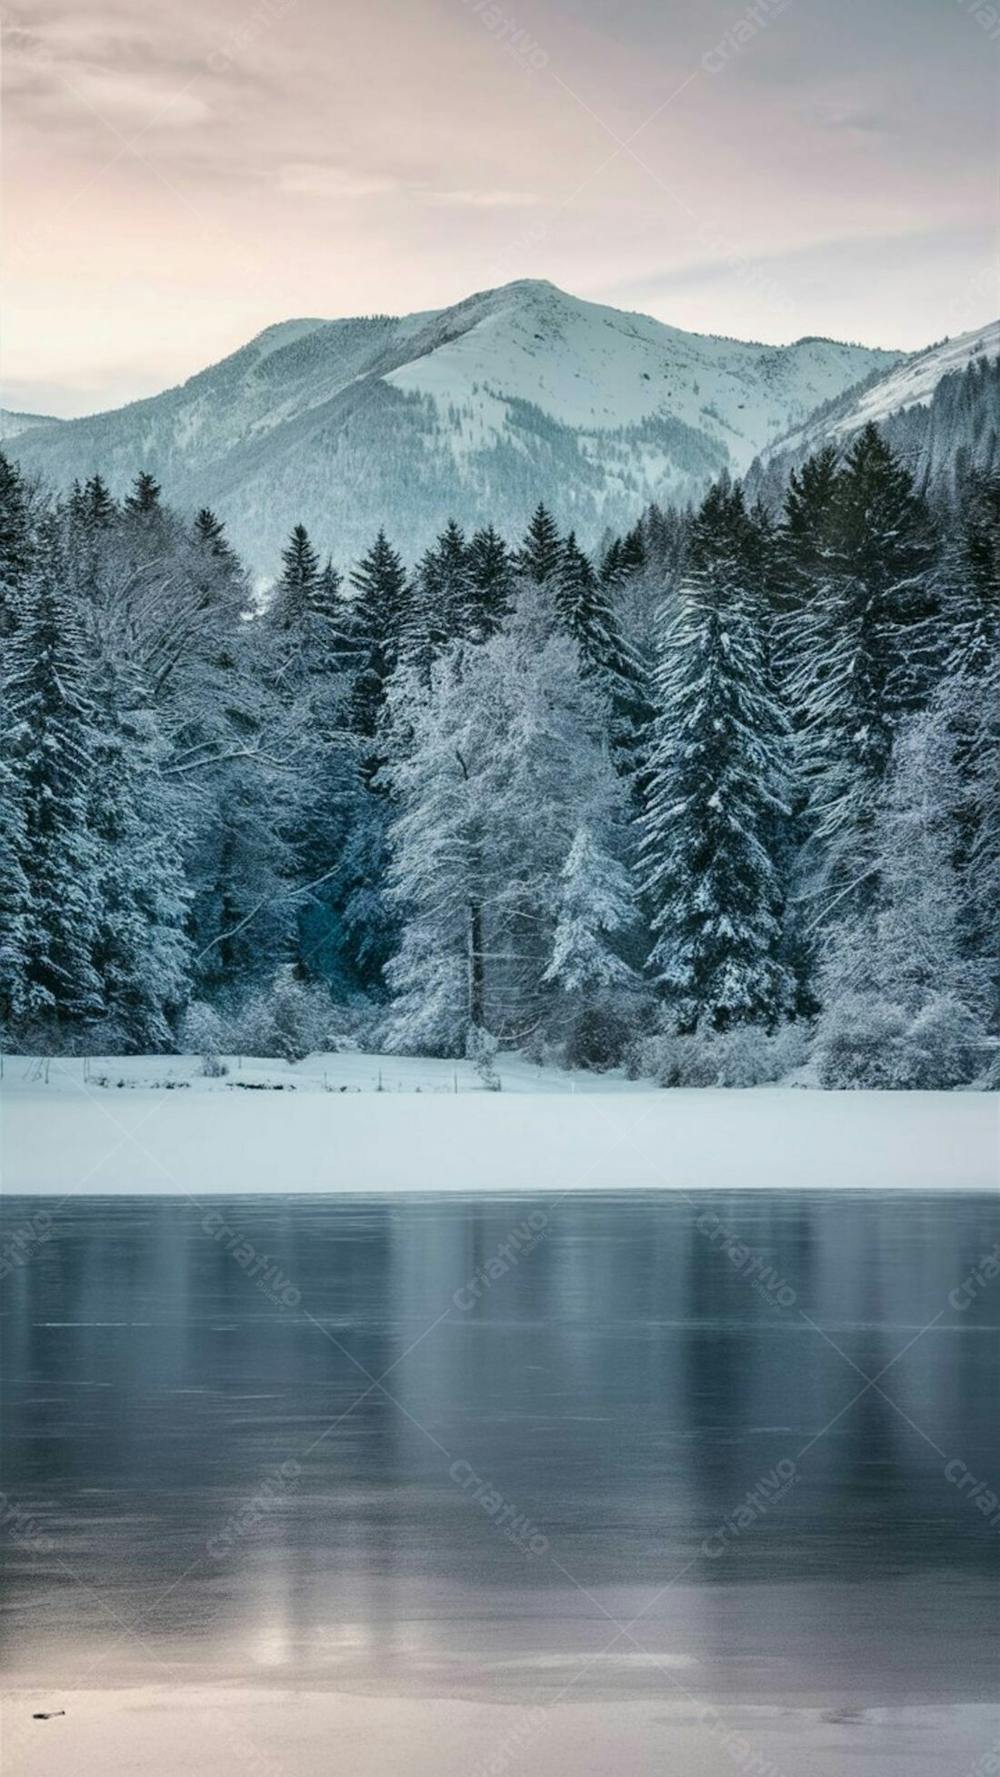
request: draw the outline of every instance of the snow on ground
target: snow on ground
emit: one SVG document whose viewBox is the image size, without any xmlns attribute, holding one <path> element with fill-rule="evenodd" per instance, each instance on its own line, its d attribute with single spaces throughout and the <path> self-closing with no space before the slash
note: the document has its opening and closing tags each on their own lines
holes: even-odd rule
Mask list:
<svg viewBox="0 0 1000 1777">
<path fill-rule="evenodd" d="M 499 1057 L 500 1092 L 486 1091 L 469 1063 L 345 1053 L 313 1056 L 301 1064 L 232 1058 L 224 1078 L 204 1078 L 197 1058 L 175 1057 L 43 1061 L 7 1056 L 0 1094 L 0 1136 L 5 1187 L 9 1193 L 483 1191 L 650 1187 L 690 1190 L 733 1187 L 996 1189 L 1000 1183 L 1000 1099 L 989 1093 L 837 1093 L 794 1089 L 665 1091 L 615 1076 L 591 1076 L 539 1068 L 517 1056 Z"/>
</svg>

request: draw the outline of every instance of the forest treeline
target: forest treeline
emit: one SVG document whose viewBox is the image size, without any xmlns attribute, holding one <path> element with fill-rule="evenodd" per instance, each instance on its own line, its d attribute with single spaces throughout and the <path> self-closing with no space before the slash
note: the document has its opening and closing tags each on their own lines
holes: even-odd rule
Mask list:
<svg viewBox="0 0 1000 1777">
<path fill-rule="evenodd" d="M 591 559 L 541 506 L 516 546 L 488 526 L 468 536 L 451 522 L 419 563 L 409 565 L 383 532 L 344 577 L 297 525 L 273 589 L 256 589 L 211 510 L 190 519 L 169 508 L 146 472 L 120 502 L 98 476 L 59 498 L 0 457 L 0 1022 L 5 1045 L 33 1052 L 241 1051 L 292 1056 L 350 1041 L 397 1051 L 476 1056 L 487 1079 L 498 1044 L 592 1068 L 623 1065 L 669 1084 L 751 1084 L 808 1064 L 822 1085 L 949 1086 L 996 1082 L 1000 1005 L 1000 478 L 970 475 L 938 506 L 929 503 L 873 426 L 842 455 L 823 449 L 792 474 L 780 515 L 748 503 L 738 483 L 717 482 L 696 512 L 653 509 Z"/>
</svg>

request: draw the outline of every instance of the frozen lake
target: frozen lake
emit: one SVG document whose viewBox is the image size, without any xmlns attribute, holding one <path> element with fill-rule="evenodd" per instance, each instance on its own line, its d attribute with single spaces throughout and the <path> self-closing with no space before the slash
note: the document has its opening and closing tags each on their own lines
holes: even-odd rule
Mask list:
<svg viewBox="0 0 1000 1777">
<path fill-rule="evenodd" d="M 698 1710 L 720 1711 L 786 1776 L 859 1768 L 870 1774 L 972 1769 L 1000 1733 L 986 1711 L 995 1689 L 996 1570 L 1000 1444 L 996 1397 L 1000 1214 L 986 1195 L 856 1192 L 629 1193 L 562 1196 L 113 1198 L 9 1199 L 4 1206 L 5 1666 L 16 1693 L 67 1718 L 26 1728 L 21 1769 L 34 1769 L 43 1734 L 83 1733 L 95 1685 L 290 1687 L 331 1695 L 506 1705 L 529 1725 L 503 1769 L 560 1770 L 558 1744 L 532 1753 L 532 1711 L 603 1705 L 607 1765 L 594 1727 L 573 1770 L 615 1770 L 617 1707 L 635 1706 L 651 1737 L 630 1768 L 661 1771 L 678 1734 L 693 1734 L 685 1772 L 731 1768 L 718 1727 L 697 1727 Z M 267 1770 L 304 1768 L 271 1751 Z"/>
</svg>

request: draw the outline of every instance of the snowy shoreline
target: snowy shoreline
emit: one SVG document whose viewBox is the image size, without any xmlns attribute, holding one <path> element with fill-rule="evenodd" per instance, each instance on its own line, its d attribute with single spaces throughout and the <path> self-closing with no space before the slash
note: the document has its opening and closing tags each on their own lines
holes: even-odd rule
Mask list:
<svg viewBox="0 0 1000 1777">
<path fill-rule="evenodd" d="M 5 1057 L 0 1099 L 4 1186 L 6 1194 L 175 1194 L 568 1191 L 582 1189 L 825 1189 L 996 1190 L 1000 1184 L 1000 1097 L 982 1092 L 831 1092 L 794 1088 L 660 1090 L 643 1082 L 543 1069 L 514 1056 L 500 1057 L 501 1092 L 485 1091 L 470 1064 L 346 1053 L 314 1056 L 299 1064 L 233 1058 L 223 1078 L 204 1078 L 197 1058 L 169 1056 L 87 1061 Z"/>
</svg>

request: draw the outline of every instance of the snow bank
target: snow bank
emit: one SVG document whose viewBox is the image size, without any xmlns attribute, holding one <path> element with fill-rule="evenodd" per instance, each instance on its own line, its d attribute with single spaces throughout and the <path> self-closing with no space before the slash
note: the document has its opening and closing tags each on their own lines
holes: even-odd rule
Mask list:
<svg viewBox="0 0 1000 1777">
<path fill-rule="evenodd" d="M 85 1193 L 169 1192 L 560 1191 L 589 1188 L 893 1188 L 990 1190 L 1000 1184 L 1000 1100 L 977 1093 L 832 1093 L 790 1089 L 664 1091 L 614 1078 L 562 1074 L 502 1056 L 500 1093 L 485 1092 L 468 1064 L 345 1055 L 313 1058 L 298 1066 L 246 1060 L 220 1081 L 200 1078 L 196 1061 L 177 1057 L 103 1062 L 6 1060 L 0 1107 L 5 1185 L 8 1192 Z"/>
</svg>

